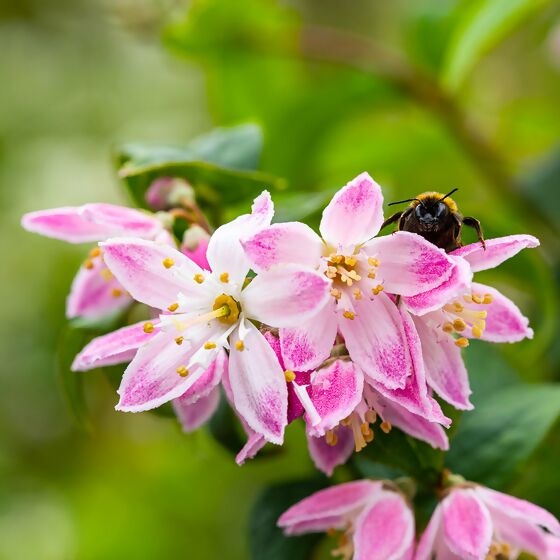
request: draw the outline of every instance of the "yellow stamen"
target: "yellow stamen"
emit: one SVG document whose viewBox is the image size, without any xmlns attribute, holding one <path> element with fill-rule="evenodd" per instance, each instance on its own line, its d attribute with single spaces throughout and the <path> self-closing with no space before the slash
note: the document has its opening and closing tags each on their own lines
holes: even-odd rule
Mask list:
<svg viewBox="0 0 560 560">
<path fill-rule="evenodd" d="M 329 256 L 329 260 L 334 263 L 337 264 L 341 263 L 344 259 L 345 258 L 341 255 L 332 254 L 330 258 Z"/>
<path fill-rule="evenodd" d="M 216 344 L 213 342 L 212 342 L 209 341 L 204 344 L 204 349 L 209 350 L 214 349 L 216 348 Z"/>
<path fill-rule="evenodd" d="M 336 433 L 332 430 L 330 430 L 326 432 L 325 439 L 326 443 L 330 446 L 334 446 L 337 444 L 338 440 Z"/>
<path fill-rule="evenodd" d="M 221 322 L 232 326 L 238 319 L 240 311 L 236 300 L 226 294 L 222 294 L 214 300 L 213 311 L 222 310 L 217 319 Z"/>
<path fill-rule="evenodd" d="M 203 275 L 200 273 L 196 273 L 193 278 L 195 282 L 201 284 L 203 283 L 205 279 Z"/>
<path fill-rule="evenodd" d="M 92 248 L 89 254 L 91 258 L 95 258 L 101 255 L 101 249 L 98 247 Z"/>
<path fill-rule="evenodd" d="M 378 267 L 379 265 L 380 264 L 378 259 L 371 257 L 369 257 L 368 260 L 368 264 L 373 267 Z"/>
<path fill-rule="evenodd" d="M 483 332 L 483 330 L 477 326 L 473 326 L 471 330 L 472 332 L 472 336 L 476 338 L 480 338 L 482 336 Z"/>
<path fill-rule="evenodd" d="M 486 304 L 491 304 L 493 301 L 493 295 L 488 293 L 489 294 L 484 294 L 483 302 L 481 303 L 488 305 Z"/>
<path fill-rule="evenodd" d="M 86 259 L 84 262 L 84 267 L 89 270 L 93 269 L 94 268 L 94 264 L 90 259 Z"/>
<path fill-rule="evenodd" d="M 188 376 L 189 372 L 185 365 L 180 365 L 176 370 L 176 371 L 181 377 L 185 377 Z"/>
<path fill-rule="evenodd" d="M 362 292 L 357 288 L 353 290 L 353 295 L 356 300 L 358 300 L 362 299 Z"/>
<path fill-rule="evenodd" d="M 381 430 L 386 434 L 387 434 L 391 431 L 392 427 L 391 423 L 385 420 L 380 424 L 380 426 Z"/>
<path fill-rule="evenodd" d="M 379 283 L 376 287 L 371 290 L 373 294 L 373 295 L 377 295 L 382 291 L 384 290 L 384 287 L 380 284 Z"/>
<path fill-rule="evenodd" d="M 367 422 L 363 422 L 361 425 L 361 431 L 364 436 L 365 436 L 370 432 L 370 428 L 368 423 Z"/>
<path fill-rule="evenodd" d="M 465 295 L 464 294 L 463 299 L 466 303 L 472 303 L 473 301 L 472 297 L 469 295 Z"/>
<path fill-rule="evenodd" d="M 347 256 L 345 258 L 344 256 L 344 261 L 347 266 L 353 267 L 356 265 L 357 261 L 355 257 Z"/>
<path fill-rule="evenodd" d="M 235 344 L 235 348 L 239 351 L 243 351 L 245 349 L 244 342 L 241 340 L 237 340 Z"/>
<path fill-rule="evenodd" d="M 455 302 L 453 303 L 454 311 L 458 313 L 459 313 L 463 311 L 464 310 L 464 306 L 460 303 L 459 302 Z"/>
<path fill-rule="evenodd" d="M 120 297 L 122 294 L 123 293 L 122 290 L 118 289 L 119 288 L 114 288 L 111 293 L 113 297 Z"/>
<path fill-rule="evenodd" d="M 463 337 L 460 338 L 459 338 L 455 341 L 455 345 L 461 348 L 465 348 L 469 346 L 469 341 L 467 338 Z"/>
<path fill-rule="evenodd" d="M 447 333 L 451 333 L 454 331 L 454 327 L 452 323 L 451 322 L 447 322 L 443 324 L 442 329 L 443 331 Z"/>
<path fill-rule="evenodd" d="M 372 270 L 371 269 L 368 273 L 368 278 L 371 279 L 375 279 L 376 277 L 376 272 L 375 272 Z"/>
<path fill-rule="evenodd" d="M 162 261 L 163 266 L 167 269 L 171 268 L 175 263 L 174 264 L 174 260 L 168 257 Z"/>
<path fill-rule="evenodd" d="M 336 536 L 337 532 L 337 531 L 335 528 L 331 527 L 327 529 L 327 536 L 332 537 Z"/>
<path fill-rule="evenodd" d="M 286 370 L 284 373 L 285 378 L 286 382 L 290 383 L 290 382 L 294 381 L 295 377 L 296 377 L 294 372 L 290 370 Z"/>
<path fill-rule="evenodd" d="M 154 330 L 154 324 L 151 322 L 146 322 L 143 327 L 144 332 L 148 334 L 153 332 Z"/>
<path fill-rule="evenodd" d="M 113 275 L 111 271 L 107 268 L 102 268 L 99 272 L 102 278 L 107 282 L 113 279 Z"/>
<path fill-rule="evenodd" d="M 225 272 L 221 274 L 219 278 L 222 283 L 228 283 L 229 281 L 229 273 Z"/>
<path fill-rule="evenodd" d="M 459 318 L 459 319 L 454 320 L 453 324 L 453 328 L 457 331 L 459 332 L 463 331 L 466 327 L 467 326 L 465 321 Z"/>
<path fill-rule="evenodd" d="M 331 288 L 330 294 L 336 299 L 340 299 L 342 295 L 341 291 L 335 288 L 333 288 L 332 290 Z"/>
<path fill-rule="evenodd" d="M 173 312 L 177 310 L 179 306 L 179 304 L 178 303 L 174 303 L 170 305 L 169 305 L 167 309 L 171 312 Z"/>
<path fill-rule="evenodd" d="M 482 304 L 484 300 L 484 297 L 479 294 L 477 294 L 473 293 L 472 296 L 473 302 L 477 304 Z"/>
<path fill-rule="evenodd" d="M 182 336 L 178 336 L 180 337 L 175 338 L 175 342 L 177 345 L 181 345 L 183 343 L 184 339 L 184 337 Z"/>
<path fill-rule="evenodd" d="M 349 310 L 345 310 L 343 314 L 344 317 L 351 320 L 354 320 L 355 316 L 355 313 Z"/>
<path fill-rule="evenodd" d="M 374 434 L 373 430 L 371 430 L 366 434 L 364 434 L 364 438 L 366 442 L 367 443 L 371 443 L 374 439 Z"/>
<path fill-rule="evenodd" d="M 376 422 L 377 416 L 376 412 L 374 410 L 370 409 L 369 408 L 365 414 L 365 419 L 368 423 L 372 424 Z"/>
</svg>

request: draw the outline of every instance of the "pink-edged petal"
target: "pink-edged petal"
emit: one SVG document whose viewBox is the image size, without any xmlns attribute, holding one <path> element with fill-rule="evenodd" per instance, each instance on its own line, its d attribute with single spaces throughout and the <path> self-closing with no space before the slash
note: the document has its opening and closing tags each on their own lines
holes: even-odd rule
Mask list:
<svg viewBox="0 0 560 560">
<path fill-rule="evenodd" d="M 327 302 L 321 310 L 308 321 L 294 328 L 280 329 L 280 338 L 282 353 L 286 368 L 293 370 L 309 370 L 318 366 L 329 357 L 337 332 L 337 321 L 335 313 L 335 300 Z"/>
<path fill-rule="evenodd" d="M 482 294 L 491 294 L 493 299 L 491 304 L 485 304 L 466 303 L 465 307 L 479 311 L 487 311 L 486 326 L 482 334 L 481 339 L 492 342 L 517 342 L 526 338 L 533 338 L 533 331 L 529 326 L 529 321 L 512 301 L 497 290 L 489 286 L 477 283 L 472 283 L 472 289 L 473 293 Z M 468 331 L 465 336 L 469 336 Z"/>
<path fill-rule="evenodd" d="M 414 323 L 420 338 L 427 382 L 443 399 L 459 410 L 471 410 L 473 406 L 469 399 L 471 392 L 467 371 L 463 361 L 460 348 L 456 346 L 452 337 L 430 326 L 421 318 L 415 318 Z"/>
<path fill-rule="evenodd" d="M 457 489 L 452 491 L 442 503 L 442 518 L 443 530 L 446 544 L 453 553 L 466 560 L 480 560 L 486 558 L 492 541 L 493 527 L 491 518 L 487 508 L 472 489 Z"/>
<path fill-rule="evenodd" d="M 277 223 L 260 231 L 251 237 L 245 239 L 241 242 L 246 254 L 251 262 L 251 268 L 258 272 L 269 269 L 274 266 L 285 264 L 298 264 L 310 267 L 318 266 L 322 255 L 323 244 L 319 236 L 308 226 L 300 222 Z"/>
<path fill-rule="evenodd" d="M 228 366 L 228 357 L 225 350 L 220 350 L 216 357 L 197 380 L 180 398 L 181 402 L 185 404 L 191 404 L 208 395 L 220 382 Z"/>
<path fill-rule="evenodd" d="M 430 520 L 419 541 L 414 558 L 414 560 L 432 560 L 434 552 L 438 547 L 438 542 L 441 538 L 441 505 L 438 505 L 434 511 Z"/>
<path fill-rule="evenodd" d="M 309 453 L 316 468 L 323 472 L 327 476 L 332 476 L 333 472 L 336 467 L 345 463 L 350 457 L 354 450 L 354 437 L 351 429 L 345 427 L 341 427 L 336 431 L 337 439 L 336 445 L 331 445 L 327 444 L 324 437 L 315 437 L 308 434 L 307 437 Z"/>
<path fill-rule="evenodd" d="M 407 377 L 411 376 L 412 366 L 401 316 L 395 304 L 383 291 L 371 300 L 365 298 L 354 302 L 355 316 L 353 320 L 339 314 L 339 327 L 351 357 L 363 370 L 367 376 L 381 383 L 387 388 L 392 389 L 405 386 Z"/>
<path fill-rule="evenodd" d="M 501 511 L 510 518 L 517 518 L 544 527 L 551 533 L 560 536 L 560 524 L 556 517 L 546 510 L 532 503 L 482 486 L 477 486 L 476 491 L 481 498 L 492 510 Z"/>
<path fill-rule="evenodd" d="M 311 399 L 320 418 L 320 423 L 313 425 L 308 428 L 311 435 L 321 436 L 336 426 L 345 418 L 351 414 L 361 401 L 364 383 L 364 377 L 360 368 L 351 361 L 347 360 L 337 359 L 326 367 L 320 369 L 312 374 L 310 391 Z"/>
<path fill-rule="evenodd" d="M 126 293 L 124 289 L 115 278 L 112 278 L 110 273 L 101 260 L 96 258 L 92 260 L 93 268 L 82 266 L 74 278 L 69 296 L 66 303 L 66 314 L 68 318 L 82 317 L 95 319 L 122 309 L 131 303 L 132 299 Z"/>
<path fill-rule="evenodd" d="M 156 308 L 165 309 L 176 301 L 180 292 L 190 299 L 198 299 L 204 291 L 205 284 L 198 284 L 194 279 L 194 275 L 203 273 L 202 269 L 176 249 L 162 244 L 136 238 L 115 238 L 102 244 L 104 261 L 117 279 L 132 296 L 136 300 Z M 164 261 L 172 264 L 169 268 L 163 265 Z"/>
<path fill-rule="evenodd" d="M 189 402 L 181 397 L 176 398 L 171 403 L 184 432 L 189 433 L 195 431 L 209 420 L 217 409 L 220 401 L 220 392 L 219 387 L 215 387 L 209 393 L 194 402 Z"/>
<path fill-rule="evenodd" d="M 409 551 L 414 540 L 414 518 L 412 512 L 402 496 L 395 492 L 382 490 L 375 499 L 360 515 L 356 522 L 355 532 L 353 537 L 354 547 L 354 560 L 403 560 Z"/>
<path fill-rule="evenodd" d="M 250 262 L 239 240 L 249 237 L 269 225 L 274 213 L 274 208 L 270 195 L 266 190 L 254 200 L 251 214 L 245 214 L 228 223 L 221 226 L 214 232 L 209 242 L 207 253 L 207 258 L 212 271 L 218 275 L 227 272 L 230 278 L 230 282 L 241 286 L 251 266 Z"/>
<path fill-rule="evenodd" d="M 463 294 L 470 290 L 473 274 L 468 263 L 462 259 L 455 257 L 450 257 L 455 266 L 454 266 L 450 277 L 435 288 L 411 297 L 403 297 L 402 301 L 412 314 L 418 315 L 422 315 L 439 309 L 459 294 Z"/>
<path fill-rule="evenodd" d="M 330 298 L 329 288 L 330 284 L 324 275 L 309 269 L 302 269 L 300 265 L 287 265 L 258 275 L 242 293 L 242 307 L 247 316 L 274 327 L 292 327 L 312 318 L 325 306 Z"/>
<path fill-rule="evenodd" d="M 255 457 L 258 452 L 266 445 L 267 441 L 262 435 L 255 432 L 251 432 L 246 443 L 237 455 L 235 459 L 236 464 L 240 466 L 244 464 L 247 459 L 251 459 Z"/>
<path fill-rule="evenodd" d="M 247 323 L 247 332 L 243 340 L 244 344 L 244 351 L 233 349 L 230 354 L 229 381 L 236 410 L 245 420 L 252 429 L 263 436 L 272 443 L 281 444 L 283 440 L 284 430 L 287 423 L 287 389 L 283 371 L 273 350 L 264 337 L 252 323 Z M 232 349 L 239 338 L 239 332 L 235 331 L 232 336 Z"/>
<path fill-rule="evenodd" d="M 131 208 L 116 205 L 100 203 L 92 203 L 82 206 L 80 209 L 81 216 L 86 220 L 103 228 L 108 232 L 106 237 L 127 236 L 139 237 L 149 239 L 154 238 L 162 229 L 162 224 L 154 215 Z"/>
<path fill-rule="evenodd" d="M 210 266 L 206 257 L 210 236 L 206 231 L 196 224 L 190 227 L 185 233 L 183 239 L 180 250 L 184 254 L 199 266 L 206 270 L 210 270 Z"/>
<path fill-rule="evenodd" d="M 460 256 L 467 260 L 474 272 L 493 268 L 512 257 L 525 248 L 534 248 L 540 245 L 539 240 L 533 236 L 520 234 L 491 239 L 485 241 L 486 248 L 485 250 L 479 242 L 471 244 L 453 251 L 453 255 Z"/>
<path fill-rule="evenodd" d="M 444 450 L 449 450 L 449 442 L 445 432 L 441 426 L 433 422 L 431 422 L 418 415 L 412 413 L 397 403 L 377 394 L 375 401 L 375 409 L 384 420 L 415 438 L 424 441 L 433 447 Z"/>
<path fill-rule="evenodd" d="M 72 371 L 84 371 L 99 367 L 117 364 L 123 362 L 129 361 L 133 359 L 139 347 L 149 342 L 158 333 L 157 329 L 148 334 L 144 332 L 144 322 L 139 322 L 94 339 L 88 344 L 84 348 L 76 357 L 73 362 L 72 367 Z"/>
<path fill-rule="evenodd" d="M 363 243 L 377 234 L 383 222 L 383 196 L 380 186 L 372 179 L 368 173 L 362 173 L 337 192 L 323 212 L 320 228 L 321 235 L 327 242 L 335 247 L 340 246 L 350 246 Z"/>
<path fill-rule="evenodd" d="M 404 296 L 413 296 L 434 289 L 451 277 L 455 264 L 451 258 L 443 251 L 417 234 L 402 231 L 398 231 L 390 235 L 374 239 L 368 242 L 364 248 L 367 255 L 378 259 L 379 265 L 377 277 L 384 286 L 386 291 Z"/>
<path fill-rule="evenodd" d="M 365 480 L 359 480 L 330 487 L 315 493 L 289 508 L 278 520 L 278 526 L 284 529 L 287 534 L 298 534 L 292 530 L 305 523 L 314 522 L 313 531 L 323 532 L 331 527 L 338 528 L 345 528 L 346 522 L 350 519 L 381 490 L 381 483 Z"/>
<path fill-rule="evenodd" d="M 430 396 L 427 386 L 420 340 L 412 319 L 406 310 L 401 308 L 400 312 L 405 339 L 411 362 L 411 373 L 406 379 L 405 388 L 388 389 L 384 384 L 372 379 L 370 381 L 371 385 L 384 396 L 395 402 L 414 414 L 418 415 L 431 422 L 437 422 L 447 427 L 452 422 L 443 413 L 437 401 Z M 369 371 L 364 370 L 367 376 Z"/>
</svg>

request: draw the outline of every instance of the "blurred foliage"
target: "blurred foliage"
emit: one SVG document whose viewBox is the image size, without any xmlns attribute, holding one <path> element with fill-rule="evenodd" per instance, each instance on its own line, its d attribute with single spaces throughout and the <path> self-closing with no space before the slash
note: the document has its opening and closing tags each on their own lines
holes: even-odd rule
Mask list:
<svg viewBox="0 0 560 560">
<path fill-rule="evenodd" d="M 533 322 L 535 339 L 512 345 L 473 344 L 466 352 L 477 409 L 462 416 L 447 463 L 475 478 L 539 503 L 560 516 L 557 467 L 560 456 L 559 432 L 553 428 L 558 405 L 559 365 L 557 215 L 560 121 L 560 7 L 555 2 L 516 0 L 353 2 L 352 9 L 336 0 L 194 0 L 187 5 L 172 0 L 0 2 L 0 31 L 4 84 L 0 92 L 0 235 L 3 259 L 3 318 L 0 340 L 2 356 L 0 404 L 0 560 L 96 559 L 181 557 L 245 559 L 268 542 L 249 543 L 245 538 L 249 524 L 271 539 L 279 538 L 271 523 L 278 511 L 299 497 L 266 486 L 315 476 L 300 424 L 289 427 L 285 448 L 237 468 L 229 452 L 205 432 L 184 436 L 172 420 L 151 414 L 126 415 L 112 410 L 116 397 L 108 378 L 117 383 L 121 369 L 60 378 L 63 384 L 87 401 L 90 436 L 72 426 L 59 389 L 55 352 L 64 324 L 64 302 L 71 279 L 87 249 L 31 236 L 18 227 L 23 211 L 93 201 L 126 202 L 115 184 L 145 189 L 151 178 L 172 172 L 216 190 L 227 202 L 224 218 L 247 207 L 260 187 L 273 188 L 273 177 L 286 181 L 287 188 L 274 194 L 278 219 L 300 219 L 317 226 L 322 207 L 336 189 L 365 169 L 382 184 L 387 200 L 406 198 L 424 190 L 460 188 L 456 198 L 463 212 L 481 219 L 488 237 L 526 232 L 543 238 L 542 249 L 524 252 L 496 270 L 477 274 L 477 280 L 493 284 L 514 299 Z M 395 478 L 418 469 L 439 469 L 440 455 L 394 431 L 390 440 L 382 435 L 348 466 L 336 470 L 335 482 L 358 473 Z M 247 138 L 216 155 L 213 146 L 186 143 L 212 128 L 249 124 Z M 125 145 L 119 164 L 129 165 L 119 180 L 109 158 L 116 145 Z M 227 417 L 217 415 L 210 431 L 228 442 Z M 417 502 L 425 516 L 432 504 L 420 493 Z M 67 364 L 78 341 L 66 339 Z M 391 445 L 406 451 L 395 465 Z M 258 509 L 249 522 L 249 510 L 259 494 Z M 329 549 L 319 548 L 314 557 L 329 558 Z M 166 54 L 157 36 L 160 31 L 171 54 Z M 293 546 L 277 539 L 277 550 Z"/>
</svg>

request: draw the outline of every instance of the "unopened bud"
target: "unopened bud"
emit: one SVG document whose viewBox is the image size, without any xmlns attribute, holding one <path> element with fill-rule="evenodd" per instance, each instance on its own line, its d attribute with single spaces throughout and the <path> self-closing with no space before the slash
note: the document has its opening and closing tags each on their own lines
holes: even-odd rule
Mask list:
<svg viewBox="0 0 560 560">
<path fill-rule="evenodd" d="M 145 195 L 145 199 L 148 205 L 153 209 L 157 211 L 167 210 L 181 204 L 181 201 L 185 201 L 194 202 L 195 196 L 193 187 L 186 181 L 180 178 L 164 177 L 155 180 L 148 189 Z"/>
<path fill-rule="evenodd" d="M 194 224 L 185 232 L 181 246 L 181 252 L 201 267 L 208 270 L 210 269 L 206 256 L 210 236 L 203 228 L 196 224 Z"/>
</svg>

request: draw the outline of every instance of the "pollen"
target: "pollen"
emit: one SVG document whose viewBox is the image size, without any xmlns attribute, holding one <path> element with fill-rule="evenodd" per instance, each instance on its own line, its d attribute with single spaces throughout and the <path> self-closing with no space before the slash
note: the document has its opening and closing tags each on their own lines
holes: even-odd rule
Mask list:
<svg viewBox="0 0 560 560">
<path fill-rule="evenodd" d="M 176 369 L 176 372 L 182 377 L 187 377 L 189 373 L 189 370 L 183 364 Z"/>
<path fill-rule="evenodd" d="M 98 247 L 92 248 L 89 254 L 91 258 L 95 258 L 100 256 L 101 254 L 101 249 Z"/>
<path fill-rule="evenodd" d="M 493 295 L 488 293 L 489 294 L 484 294 L 483 302 L 482 303 L 487 305 L 492 303 L 493 301 Z"/>
<path fill-rule="evenodd" d="M 227 294 L 220 294 L 215 300 L 213 306 L 213 310 L 216 311 L 222 310 L 217 317 L 218 321 L 232 326 L 238 320 L 240 312 L 239 306 L 236 300 Z"/>
<path fill-rule="evenodd" d="M 204 349 L 209 350 L 214 349 L 216 348 L 216 344 L 213 342 L 209 341 L 204 344 Z"/>
<path fill-rule="evenodd" d="M 183 342 L 184 341 L 184 337 L 182 336 L 177 336 L 179 337 L 175 338 L 175 342 L 177 345 L 181 345 Z"/>
<path fill-rule="evenodd" d="M 284 376 L 287 383 L 289 383 L 295 380 L 295 376 L 296 377 L 294 372 L 290 370 L 286 370 L 284 373 Z"/>
<path fill-rule="evenodd" d="M 173 259 L 172 259 L 168 257 L 162 261 L 163 266 L 167 269 L 169 269 L 175 264 Z"/>
<path fill-rule="evenodd" d="M 443 323 L 442 330 L 447 333 L 451 333 L 455 330 L 454 329 L 453 323 L 449 322 Z"/>
<path fill-rule="evenodd" d="M 464 306 L 460 303 L 458 302 L 454 302 L 453 305 L 454 311 L 458 313 L 462 312 L 464 310 Z M 473 294 L 473 298 L 474 300 L 474 296 Z"/>
<path fill-rule="evenodd" d="M 379 283 L 376 287 L 371 290 L 373 295 L 375 296 L 377 295 L 384 290 L 384 287 L 380 284 Z"/>
<path fill-rule="evenodd" d="M 376 272 L 372 269 L 370 269 L 368 273 L 368 278 L 371 279 L 375 279 L 376 277 Z"/>
<path fill-rule="evenodd" d="M 460 319 L 455 319 L 453 322 L 453 329 L 459 332 L 463 331 L 466 327 L 467 326 L 465 321 L 464 320 L 459 318 Z"/>
<path fill-rule="evenodd" d="M 473 293 L 472 296 L 473 302 L 477 304 L 482 304 L 484 300 L 484 297 L 479 294 L 477 294 Z"/>
<path fill-rule="evenodd" d="M 345 310 L 343 314 L 344 317 L 348 319 L 353 320 L 355 319 L 355 313 L 349 310 Z"/>
<path fill-rule="evenodd" d="M 229 281 L 229 273 L 227 272 L 225 272 L 221 274 L 219 278 L 222 283 L 228 283 Z"/>
<path fill-rule="evenodd" d="M 369 408 L 365 414 L 365 420 L 369 423 L 371 424 L 376 422 L 377 418 L 377 415 L 375 411 Z"/>
<path fill-rule="evenodd" d="M 111 292 L 112 296 L 116 298 L 121 296 L 123 294 L 122 290 L 121 290 L 117 288 L 113 288 Z"/>
<path fill-rule="evenodd" d="M 344 258 L 344 263 L 348 266 L 353 267 L 356 265 L 357 261 L 355 257 L 351 256 L 347 256 L 345 257 Z"/>
<path fill-rule="evenodd" d="M 177 310 L 179 306 L 179 304 L 178 303 L 174 303 L 170 305 L 169 305 L 167 309 L 171 312 L 173 312 Z"/>
<path fill-rule="evenodd" d="M 371 257 L 369 257 L 368 260 L 368 264 L 373 267 L 378 267 L 380 263 L 378 259 Z"/>
<path fill-rule="evenodd" d="M 386 434 L 387 434 L 391 431 L 392 427 L 391 423 L 385 420 L 380 424 L 380 426 L 381 430 Z"/>
<path fill-rule="evenodd" d="M 458 338 L 455 342 L 455 345 L 459 347 L 460 348 L 465 348 L 469 346 L 469 341 L 467 338 L 463 337 L 460 337 L 462 338 Z"/>
<path fill-rule="evenodd" d="M 94 268 L 94 264 L 90 259 L 86 259 L 84 262 L 84 267 L 89 270 L 93 269 Z"/>
<path fill-rule="evenodd" d="M 481 337 L 483 333 L 483 329 L 477 326 L 473 326 L 471 330 L 472 332 L 472 336 L 476 338 L 480 338 Z"/>
<path fill-rule="evenodd" d="M 154 330 L 154 324 L 151 322 L 146 322 L 143 327 L 144 332 L 148 334 L 152 333 Z"/>
<path fill-rule="evenodd" d="M 243 351 L 245 348 L 244 342 L 241 340 L 237 340 L 235 344 L 235 348 L 239 351 Z"/>
<path fill-rule="evenodd" d="M 342 295 L 341 291 L 335 288 L 334 288 L 332 289 L 331 289 L 330 293 L 336 300 L 340 299 Z"/>
<path fill-rule="evenodd" d="M 353 295 L 356 300 L 361 300 L 362 298 L 362 292 L 357 288 L 353 290 Z"/>
<path fill-rule="evenodd" d="M 196 283 L 201 284 L 203 283 L 205 279 L 203 275 L 204 274 L 198 273 L 196 274 L 195 274 L 193 278 Z"/>
<path fill-rule="evenodd" d="M 113 275 L 111 271 L 107 268 L 102 268 L 99 272 L 102 278 L 107 282 L 113 279 Z"/>
<path fill-rule="evenodd" d="M 328 446 L 336 446 L 338 442 L 338 438 L 336 433 L 332 430 L 330 430 L 326 432 L 325 436 L 325 440 Z"/>
</svg>

